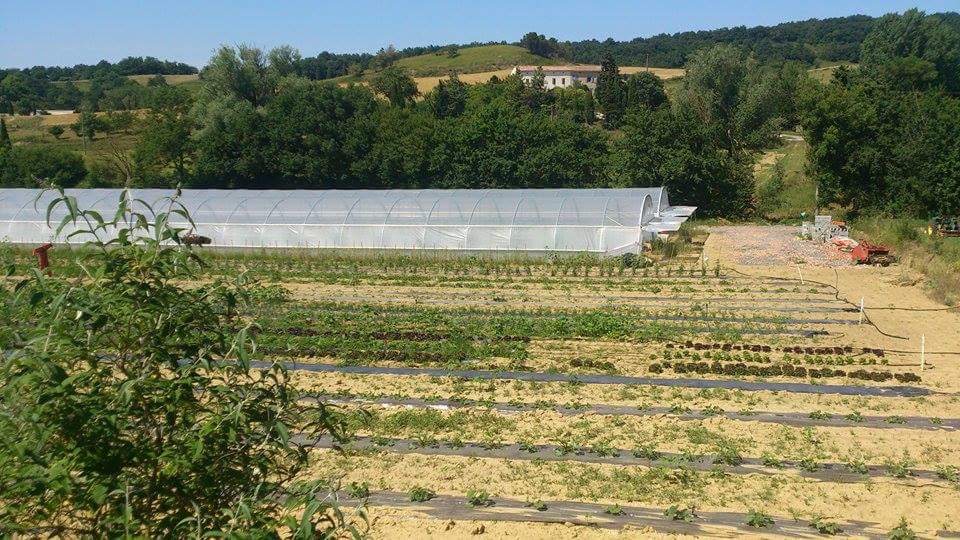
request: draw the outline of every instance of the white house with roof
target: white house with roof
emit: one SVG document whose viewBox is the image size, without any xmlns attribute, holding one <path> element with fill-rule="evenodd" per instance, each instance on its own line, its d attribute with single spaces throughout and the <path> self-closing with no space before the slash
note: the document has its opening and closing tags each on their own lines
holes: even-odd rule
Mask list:
<svg viewBox="0 0 960 540">
<path fill-rule="evenodd" d="M 588 87 L 592 90 L 596 88 L 597 78 L 601 69 L 598 65 L 567 65 L 543 66 L 521 65 L 514 68 L 511 73 L 519 75 L 525 83 L 530 83 L 535 75 L 538 69 L 542 69 L 544 76 L 544 85 L 546 89 L 570 87 L 577 83 Z"/>
</svg>

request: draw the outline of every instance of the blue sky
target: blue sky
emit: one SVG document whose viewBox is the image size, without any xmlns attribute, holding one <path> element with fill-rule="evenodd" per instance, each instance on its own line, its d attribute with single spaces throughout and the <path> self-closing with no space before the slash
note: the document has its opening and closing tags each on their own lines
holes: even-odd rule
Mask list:
<svg viewBox="0 0 960 540">
<path fill-rule="evenodd" d="M 258 1 L 249 0 L 0 0 L 0 66 L 69 65 L 147 55 L 202 65 L 219 44 L 249 43 L 265 47 L 290 43 L 307 56 L 326 50 L 334 52 L 372 52 L 391 43 L 400 49 L 407 46 L 493 40 L 517 41 L 526 31 L 534 30 L 564 40 L 612 37 L 621 40 L 664 33 L 742 25 L 768 25 L 786 21 L 858 14 L 875 15 L 917 7 L 928 12 L 960 10 L 960 0 L 864 0 L 857 2 L 846 0 L 668 0 L 664 1 L 556 0 L 551 1 L 501 0 L 450 2 L 436 0 L 380 1 L 370 0 L 328 1 L 292 0 Z"/>
</svg>

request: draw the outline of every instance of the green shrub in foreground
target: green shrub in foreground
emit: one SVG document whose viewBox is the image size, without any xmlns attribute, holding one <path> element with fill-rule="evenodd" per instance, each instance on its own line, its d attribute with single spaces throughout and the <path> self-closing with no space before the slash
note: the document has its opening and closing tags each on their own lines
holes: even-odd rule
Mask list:
<svg viewBox="0 0 960 540">
<path fill-rule="evenodd" d="M 166 220 L 189 218 L 173 199 L 161 209 L 136 210 L 123 198 L 113 218 L 77 208 L 77 201 L 62 194 L 51 206 L 68 211 L 60 229 L 72 222 L 88 225 L 83 233 L 93 239 L 84 255 L 85 279 L 80 282 L 34 272 L 11 287 L 0 288 L 0 332 L 5 357 L 0 364 L 0 530 L 22 536 L 147 537 L 230 536 L 314 538 L 361 531 L 362 521 L 353 521 L 329 503 L 329 489 L 321 484 L 296 482 L 307 465 L 307 450 L 292 433 L 295 429 L 309 438 L 326 432 L 343 439 L 342 418 L 326 407 L 301 404 L 283 366 L 250 370 L 251 327 L 236 315 L 245 300 L 243 277 L 232 283 L 218 281 L 199 287 L 180 287 L 199 277 L 202 265 Z"/>
</svg>

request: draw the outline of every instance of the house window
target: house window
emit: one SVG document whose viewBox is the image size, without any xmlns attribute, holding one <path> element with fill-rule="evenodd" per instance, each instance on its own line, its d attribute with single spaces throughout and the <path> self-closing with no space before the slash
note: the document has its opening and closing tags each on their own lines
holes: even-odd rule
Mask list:
<svg viewBox="0 0 960 540">
<path fill-rule="evenodd" d="M 552 78 L 552 82 L 551 83 L 552 85 L 556 85 L 556 78 Z"/>
<path fill-rule="evenodd" d="M 565 77 L 561 79 L 561 83 L 562 85 L 566 85 L 566 79 Z"/>
<path fill-rule="evenodd" d="M 586 78 L 587 82 L 592 82 L 592 78 L 589 76 L 587 77 Z"/>
</svg>

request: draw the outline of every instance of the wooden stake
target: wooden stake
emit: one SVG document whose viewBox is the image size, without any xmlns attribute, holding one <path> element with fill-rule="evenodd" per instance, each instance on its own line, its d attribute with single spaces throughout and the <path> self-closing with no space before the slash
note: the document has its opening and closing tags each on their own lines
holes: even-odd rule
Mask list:
<svg viewBox="0 0 960 540">
<path fill-rule="evenodd" d="M 864 297 L 861 297 L 859 309 L 860 314 L 859 317 L 859 322 L 860 323 L 857 323 L 862 325 L 864 317 Z"/>
<path fill-rule="evenodd" d="M 801 269 L 799 264 L 796 265 L 801 284 L 802 285 L 804 285 L 804 280 L 802 274 Z"/>
<path fill-rule="evenodd" d="M 920 370 L 924 372 L 925 366 L 925 336 L 923 333 L 921 336 L 921 351 L 920 358 L 921 356 L 920 365 Z"/>
</svg>

